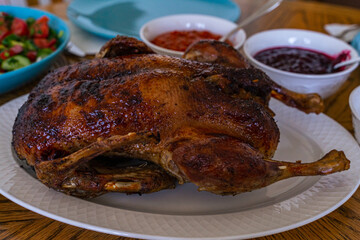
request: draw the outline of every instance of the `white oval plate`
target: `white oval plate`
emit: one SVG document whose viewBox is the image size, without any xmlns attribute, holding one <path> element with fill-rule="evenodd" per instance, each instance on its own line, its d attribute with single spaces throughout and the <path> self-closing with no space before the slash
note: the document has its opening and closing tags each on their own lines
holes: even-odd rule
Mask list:
<svg viewBox="0 0 360 240">
<path fill-rule="evenodd" d="M 78 199 L 49 189 L 18 166 L 12 155 L 11 144 L 11 134 L 12 126 L 18 110 L 27 97 L 23 96 L 0 107 L 0 161 L 0 193 L 16 203 L 30 210 L 61 222 L 96 231 L 129 237 L 151 239 L 237 239 L 263 236 L 289 230 L 317 220 L 342 205 L 356 191 L 360 181 L 360 148 L 349 132 L 325 115 L 305 114 L 275 101 L 271 101 L 271 107 L 275 112 L 281 135 L 281 140 L 275 158 L 281 160 L 310 162 L 316 160 L 332 149 L 343 150 L 351 161 L 350 170 L 322 177 L 299 177 L 281 181 L 262 189 L 234 196 L 219 196 L 205 192 L 197 192 L 196 187 L 191 184 L 180 185 L 174 190 L 168 190 L 146 195 L 107 194 L 91 200 Z"/>
</svg>

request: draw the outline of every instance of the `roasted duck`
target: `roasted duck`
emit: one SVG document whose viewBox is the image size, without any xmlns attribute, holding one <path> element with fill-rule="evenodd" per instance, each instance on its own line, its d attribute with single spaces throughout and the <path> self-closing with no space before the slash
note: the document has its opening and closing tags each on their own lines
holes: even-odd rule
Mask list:
<svg viewBox="0 0 360 240">
<path fill-rule="evenodd" d="M 141 41 L 125 37 L 117 37 L 106 44 L 95 59 L 60 68 L 47 75 L 33 90 L 19 112 L 13 127 L 13 146 L 17 156 L 35 169 L 38 179 L 51 188 L 70 194 L 83 197 L 91 197 L 111 191 L 130 193 L 148 193 L 174 187 L 176 183 L 193 182 L 200 189 L 217 194 L 236 194 L 264 187 L 279 180 L 295 176 L 317 175 L 328 174 L 348 169 L 350 165 L 343 152 L 334 150 L 315 163 L 284 162 L 271 160 L 279 141 L 279 130 L 273 118 L 273 112 L 267 107 L 271 96 L 303 111 L 319 113 L 323 107 L 321 99 L 315 94 L 307 95 L 294 93 L 274 83 L 261 71 L 242 62 L 244 69 L 233 66 L 245 59 L 226 61 L 225 67 L 221 62 L 207 63 L 208 57 L 201 60 L 189 60 L 153 54 Z M 194 56 L 189 53 L 186 57 L 190 59 Z"/>
</svg>

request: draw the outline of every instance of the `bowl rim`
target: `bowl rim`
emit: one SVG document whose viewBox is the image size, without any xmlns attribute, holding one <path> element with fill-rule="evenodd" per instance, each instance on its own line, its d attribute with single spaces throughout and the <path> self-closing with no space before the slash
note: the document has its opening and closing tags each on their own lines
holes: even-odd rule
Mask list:
<svg viewBox="0 0 360 240">
<path fill-rule="evenodd" d="M 343 41 L 329 35 L 323 33 L 310 30 L 299 29 L 291 28 L 281 28 L 279 29 L 275 29 L 267 30 L 256 33 L 248 38 L 243 45 L 243 49 L 246 56 L 249 60 L 255 63 L 262 68 L 266 70 L 276 72 L 274 73 L 285 75 L 291 77 L 301 78 L 305 80 L 314 80 L 314 78 L 321 80 L 327 80 L 331 77 L 336 77 L 344 75 L 349 74 L 357 68 L 359 64 L 358 62 L 350 65 L 349 67 L 342 71 L 333 73 L 319 74 L 309 74 L 295 73 L 282 70 L 274 68 L 262 63 L 254 58 L 248 51 L 247 47 L 252 39 L 261 35 L 265 33 L 282 31 L 283 32 L 289 31 L 290 32 L 300 32 L 318 35 L 324 37 L 333 39 L 347 45 L 347 46 L 355 55 L 353 58 L 359 57 L 359 55 L 355 49 L 350 45 Z M 307 49 L 312 49 L 311 47 Z M 285 45 L 280 45 L 283 46 Z"/>
<path fill-rule="evenodd" d="M 359 121 L 360 119 L 360 109 L 356 109 L 355 104 L 356 104 L 355 100 L 356 96 L 360 95 L 360 86 L 356 86 L 358 87 L 354 88 L 350 94 L 349 99 L 349 105 L 352 113 Z M 359 102 L 356 103 L 359 104 Z"/>
<path fill-rule="evenodd" d="M 56 50 L 49 55 L 37 62 L 31 63 L 30 65 L 17 69 L 13 71 L 7 72 L 0 74 L 0 80 L 2 80 L 9 77 L 15 76 L 18 74 L 24 73 L 30 69 L 38 66 L 58 55 L 65 48 L 68 43 L 69 42 L 71 33 L 69 28 L 65 21 L 59 17 L 53 14 L 43 10 L 28 7 L 16 6 L 11 6 L 7 5 L 9 6 L 0 6 L 0 11 L 7 11 L 7 9 L 19 9 L 23 11 L 29 11 L 34 12 L 48 16 L 55 20 L 63 25 L 65 29 L 64 32 L 64 38 L 63 40 Z"/>
<path fill-rule="evenodd" d="M 226 22 L 232 24 L 233 24 L 235 28 L 237 24 L 234 22 L 230 21 L 226 19 L 215 16 L 203 14 L 175 14 L 171 15 L 168 15 L 153 19 L 144 24 L 140 29 L 139 33 L 141 40 L 145 42 L 145 44 L 159 51 L 168 53 L 168 54 L 181 56 L 185 53 L 182 51 L 178 51 L 165 48 L 159 46 L 152 43 L 146 38 L 144 33 L 146 28 L 151 24 L 155 22 L 173 18 L 182 18 L 187 19 L 185 18 L 193 17 L 207 19 L 211 19 L 219 21 Z M 235 48 L 237 49 L 241 48 L 244 44 L 246 40 L 247 36 L 245 30 L 241 29 L 236 33 L 239 33 L 243 35 L 244 36 L 242 40 L 237 44 Z"/>
</svg>

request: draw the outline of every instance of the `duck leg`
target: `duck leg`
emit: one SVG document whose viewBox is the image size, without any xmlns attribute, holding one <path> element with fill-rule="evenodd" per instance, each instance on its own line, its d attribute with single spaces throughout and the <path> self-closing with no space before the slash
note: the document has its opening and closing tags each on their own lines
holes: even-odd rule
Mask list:
<svg viewBox="0 0 360 240">
<path fill-rule="evenodd" d="M 200 62 L 214 63 L 229 67 L 238 68 L 246 68 L 248 69 L 253 68 L 239 52 L 227 43 L 214 40 L 202 40 L 191 45 L 184 53 L 183 58 Z M 306 113 L 312 113 L 310 112 L 321 113 L 324 107 L 321 97 L 317 93 L 309 94 L 302 94 L 291 91 L 277 84 L 269 79 L 269 77 L 264 74 L 261 79 L 258 80 L 267 82 L 271 87 L 271 96 L 289 106 L 298 108 Z"/>
<path fill-rule="evenodd" d="M 37 176 L 42 182 L 48 186 L 73 195 L 82 196 L 96 196 L 105 192 L 112 191 L 132 193 L 144 193 L 157 191 L 166 188 L 170 188 L 174 186 L 175 179 L 170 176 L 162 169 L 156 165 L 144 162 L 138 166 L 128 166 L 126 167 L 114 165 L 119 159 L 112 159 L 112 166 L 104 166 L 104 164 L 96 164 L 89 162 L 93 159 L 99 156 L 112 151 L 123 151 L 132 157 L 141 157 L 146 160 L 146 157 L 142 156 L 142 151 L 146 151 L 147 144 L 156 143 L 157 141 L 154 135 L 150 133 L 130 133 L 123 136 L 113 136 L 106 139 L 100 139 L 84 148 L 77 151 L 65 157 L 35 164 L 35 168 Z"/>
<path fill-rule="evenodd" d="M 276 169 L 277 174 L 274 174 L 272 178 L 270 178 L 269 184 L 284 179 L 297 176 L 305 176 L 326 175 L 342 171 L 349 169 L 350 165 L 350 161 L 346 157 L 343 151 L 331 150 L 319 160 L 310 163 L 292 162 L 288 162 L 278 161 L 267 159 L 264 160 L 270 168 Z"/>
<path fill-rule="evenodd" d="M 101 163 L 102 159 L 98 159 L 90 160 L 91 164 L 87 165 L 83 168 L 75 170 L 73 174 L 70 178 L 66 178 L 61 184 L 61 187 L 57 188 L 59 191 L 80 197 L 95 197 L 108 192 L 117 192 L 130 194 L 135 193 L 139 194 L 156 192 L 165 189 L 174 188 L 175 186 L 176 179 L 168 174 L 165 170 L 153 163 L 132 159 L 128 162 L 129 166 L 123 166 L 123 164 L 117 164 L 120 159 L 115 159 L 107 166 Z M 128 160 L 121 159 L 121 162 Z"/>
<path fill-rule="evenodd" d="M 242 192 L 246 192 L 267 186 L 283 179 L 298 176 L 324 175 L 346 170 L 350 167 L 350 162 L 346 157 L 342 151 L 332 150 L 321 159 L 311 163 L 289 162 L 278 161 L 265 158 L 263 154 L 246 143 L 226 136 L 199 136 L 196 138 L 179 140 L 173 143 L 173 160 L 176 164 L 181 174 L 191 182 L 197 185 L 199 189 L 223 195 L 234 195 Z"/>
<path fill-rule="evenodd" d="M 324 108 L 323 100 L 321 98 L 317 93 L 303 94 L 291 91 L 279 85 L 274 83 L 272 86 L 271 96 L 279 100 L 288 106 L 297 108 L 302 111 L 306 113 L 315 113 L 319 114 L 319 113 L 323 112 Z"/>
</svg>

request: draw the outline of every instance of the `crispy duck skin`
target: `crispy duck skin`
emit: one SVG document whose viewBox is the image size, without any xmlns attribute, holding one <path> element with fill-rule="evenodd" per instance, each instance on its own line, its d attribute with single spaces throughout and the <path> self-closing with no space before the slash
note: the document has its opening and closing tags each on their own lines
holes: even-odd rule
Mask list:
<svg viewBox="0 0 360 240">
<path fill-rule="evenodd" d="M 104 46 L 99 54 L 99 58 L 60 68 L 47 75 L 30 94 L 28 99 L 20 110 L 13 127 L 13 146 L 20 159 L 24 159 L 35 168 L 37 176 L 47 186 L 76 196 L 91 197 L 110 191 L 147 193 L 173 187 L 176 179 L 179 183 L 192 182 L 201 189 L 218 194 L 235 194 L 260 188 L 282 179 L 294 176 L 327 174 L 348 169 L 349 163 L 344 154 L 335 150 L 318 162 L 306 164 L 271 161 L 279 141 L 279 130 L 268 107 L 269 97 L 274 96 L 289 105 L 294 106 L 306 112 L 320 112 L 323 106 L 320 98 L 316 95 L 296 94 L 277 85 L 262 72 L 254 68 L 242 69 L 152 54 L 145 45 L 133 38 L 117 37 Z M 117 167 L 124 157 L 141 159 L 151 163 L 127 167 Z M 111 156 L 113 166 L 99 167 L 106 156 Z"/>
</svg>

